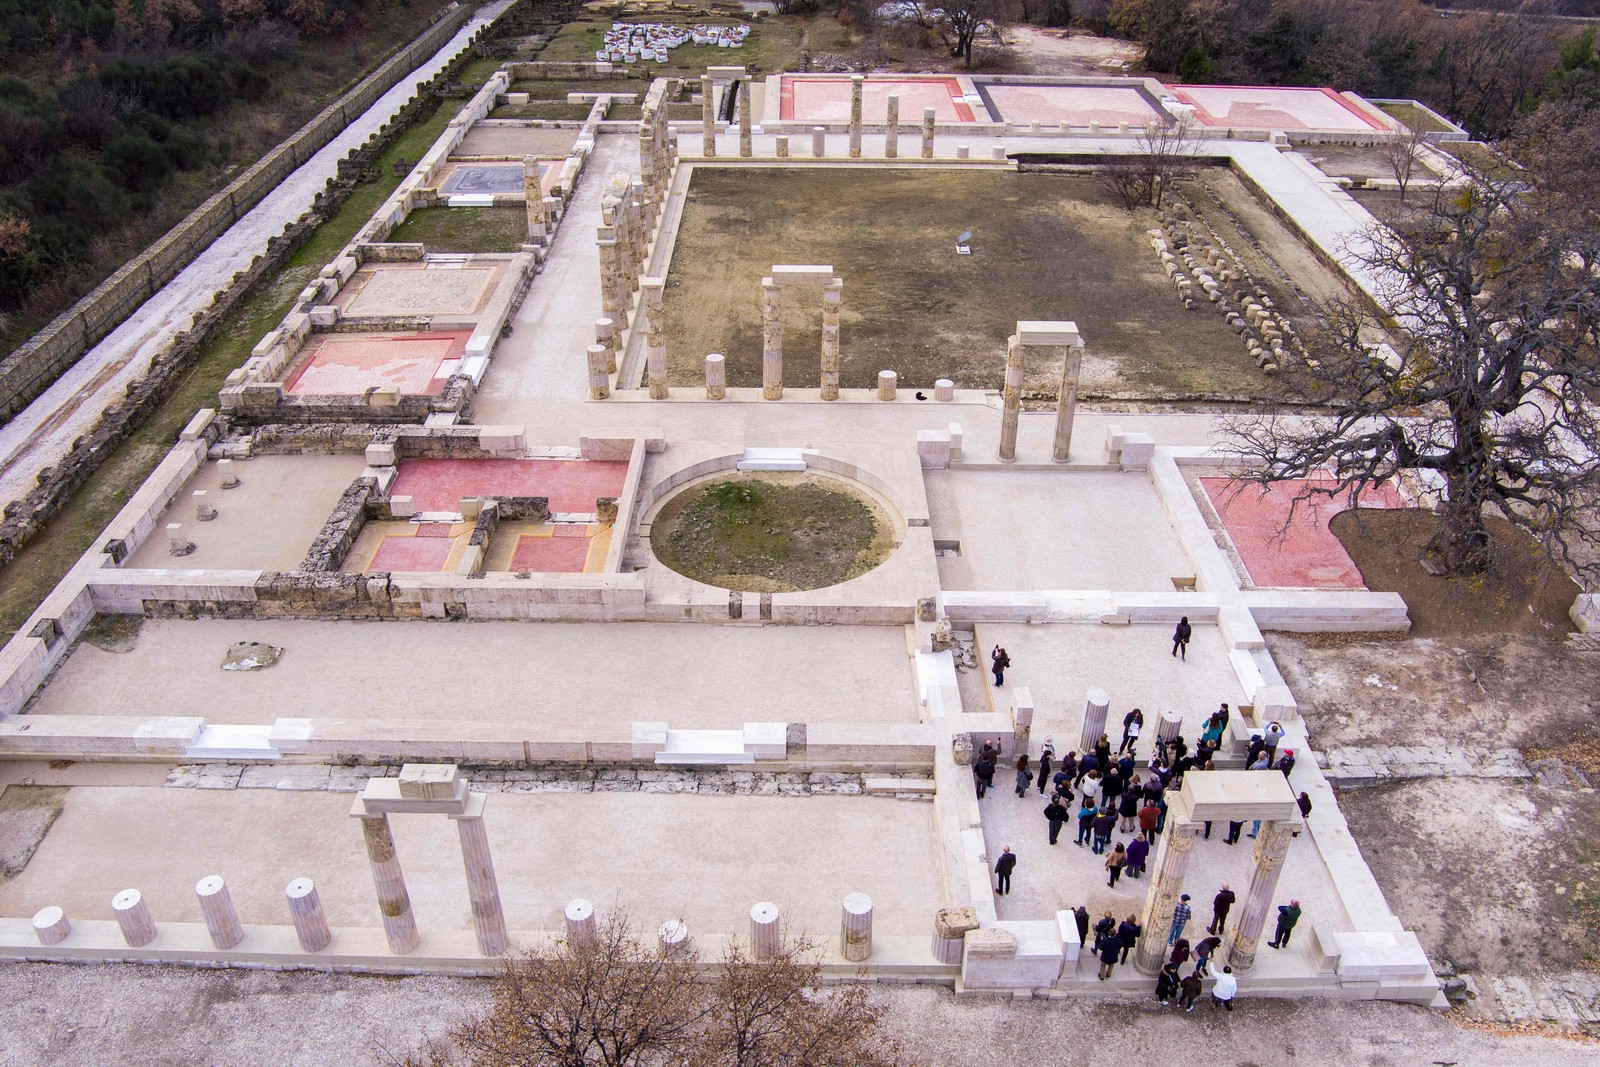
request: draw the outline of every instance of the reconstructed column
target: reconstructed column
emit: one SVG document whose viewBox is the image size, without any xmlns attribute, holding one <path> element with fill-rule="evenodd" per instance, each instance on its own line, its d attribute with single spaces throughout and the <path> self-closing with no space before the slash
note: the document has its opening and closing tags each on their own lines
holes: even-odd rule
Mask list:
<svg viewBox="0 0 1600 1067">
<path fill-rule="evenodd" d="M 890 95 L 887 100 L 887 112 L 885 132 L 885 158 L 897 158 L 898 154 L 899 122 L 899 95 Z"/>
<path fill-rule="evenodd" d="M 779 908 L 772 902 L 759 902 L 752 907 L 750 913 L 750 936 L 753 956 L 758 959 L 770 958 L 779 951 L 781 943 L 779 921 Z"/>
<path fill-rule="evenodd" d="M 70 935 L 71 925 L 62 908 L 55 906 L 49 906 L 37 912 L 32 919 L 32 926 L 35 934 L 40 943 L 46 945 L 58 944 Z"/>
<path fill-rule="evenodd" d="M 998 458 L 1004 461 L 1014 461 L 1019 422 L 1021 394 L 1025 371 L 1024 362 L 1024 347 L 1019 336 L 1014 334 L 1007 340 L 1007 357 L 1004 376 L 1002 424 L 998 452 Z"/>
<path fill-rule="evenodd" d="M 816 158 L 824 158 L 826 149 L 826 128 L 822 126 L 813 126 L 812 131 L 812 155 Z"/>
<path fill-rule="evenodd" d="M 936 113 L 935 108 L 924 108 L 922 120 L 920 154 L 922 159 L 932 159 L 934 154 L 934 141 L 936 121 Z"/>
<path fill-rule="evenodd" d="M 126 943 L 130 947 L 144 947 L 156 938 L 156 927 L 139 890 L 129 888 L 120 892 L 112 898 L 111 906 Z"/>
<path fill-rule="evenodd" d="M 707 400 L 725 400 L 726 392 L 725 360 L 722 354 L 713 353 L 705 356 L 705 387 Z"/>
<path fill-rule="evenodd" d="M 1181 715 L 1174 713 L 1163 713 L 1159 720 L 1156 738 L 1158 744 L 1168 744 L 1181 732 L 1182 722 Z"/>
<path fill-rule="evenodd" d="M 1109 695 L 1104 689 L 1096 687 L 1088 690 L 1082 730 L 1078 751 L 1092 750 L 1094 745 L 1105 732 L 1105 726 L 1109 705 Z"/>
<path fill-rule="evenodd" d="M 598 242 L 602 315 L 616 323 L 620 323 L 626 328 L 626 308 L 618 282 L 621 272 L 619 263 L 620 255 L 617 242 L 611 235 L 613 227 L 602 226 Z"/>
<path fill-rule="evenodd" d="M 743 158 L 748 158 L 753 155 L 751 106 L 752 98 L 748 81 L 740 86 L 740 99 L 738 104 L 739 142 L 739 155 Z"/>
<path fill-rule="evenodd" d="M 764 278 L 762 282 L 763 368 L 763 399 L 777 400 L 782 398 L 783 391 L 782 312 L 782 287 L 773 283 L 772 278 Z"/>
<path fill-rule="evenodd" d="M 568 903 L 564 910 L 564 916 L 568 943 L 574 947 L 591 946 L 598 942 L 598 928 L 593 906 L 587 899 L 575 898 Z"/>
<path fill-rule="evenodd" d="M 482 815 L 456 818 L 478 946 L 482 955 L 489 957 L 503 954 L 510 946 L 489 842 Z M 482 802 L 480 793 L 473 802 Z"/>
<path fill-rule="evenodd" d="M 1078 386 L 1081 369 L 1083 345 L 1068 346 L 1063 357 L 1062 374 L 1058 389 L 1058 403 L 1053 442 L 1053 459 L 1057 462 L 1068 461 L 1074 421 Z"/>
<path fill-rule="evenodd" d="M 873 902 L 867 894 L 853 891 L 844 898 L 842 908 L 841 931 L 841 953 L 845 959 L 855 962 L 865 961 L 871 955 Z"/>
<path fill-rule="evenodd" d="M 939 962 L 946 964 L 961 964 L 963 959 L 965 933 L 980 927 L 975 910 L 970 907 L 957 908 L 941 908 L 936 912 L 932 945 L 932 953 Z"/>
<path fill-rule="evenodd" d="M 837 400 L 839 393 L 840 360 L 841 356 L 839 332 L 840 313 L 842 306 L 842 279 L 836 279 L 823 289 L 822 298 L 821 369 L 821 399 L 825 401 Z"/>
<path fill-rule="evenodd" d="M 862 132 L 864 76 L 858 74 L 851 77 L 851 104 L 849 134 L 849 157 L 853 159 L 862 157 Z"/>
<path fill-rule="evenodd" d="M 789 135 L 777 135 L 775 138 L 775 153 L 778 158 L 789 158 Z"/>
<path fill-rule="evenodd" d="M 1019 751 L 1025 752 L 1029 740 L 1035 709 L 1030 687 L 1017 687 L 1014 691 L 1013 720 L 1013 736 L 1018 745 Z"/>
<path fill-rule="evenodd" d="M 702 123 L 702 156 L 712 158 L 716 156 L 715 136 L 716 132 L 715 97 L 715 88 L 713 80 L 710 75 L 701 75 L 701 89 L 703 100 Z"/>
<path fill-rule="evenodd" d="M 1141 917 L 1142 931 L 1136 950 L 1135 963 L 1141 973 L 1154 977 L 1167 955 L 1167 941 L 1176 907 L 1180 898 L 1193 844 L 1201 828 L 1199 823 L 1173 824 L 1160 838 L 1152 867 L 1153 874 Z"/>
<path fill-rule="evenodd" d="M 680 920 L 668 920 L 658 928 L 658 948 L 662 956 L 671 957 L 688 950 L 693 944 L 687 925 Z"/>
<path fill-rule="evenodd" d="M 952 380 L 941 378 L 936 380 L 934 390 L 934 397 L 936 401 L 945 402 L 950 402 L 954 400 L 954 384 Z"/>
<path fill-rule="evenodd" d="M 666 399 L 668 395 L 667 374 L 667 354 L 665 345 L 663 296 L 665 279 L 651 277 L 642 280 L 646 326 L 647 380 L 650 399 Z"/>
<path fill-rule="evenodd" d="M 618 340 L 616 334 L 615 323 L 610 318 L 600 318 L 595 320 L 596 336 L 596 343 L 603 345 L 608 351 L 607 362 L 605 367 L 606 373 L 615 373 L 617 368 Z"/>
<path fill-rule="evenodd" d="M 300 945 L 306 952 L 318 952 L 327 947 L 331 940 L 331 933 L 313 880 L 307 877 L 299 877 L 288 883 L 285 889 L 285 895 Z"/>
<path fill-rule="evenodd" d="M 225 458 L 217 461 L 216 466 L 218 475 L 221 480 L 221 488 L 228 489 L 236 487 L 241 483 L 235 471 L 234 460 Z"/>
<path fill-rule="evenodd" d="M 386 814 L 364 815 L 359 816 L 386 936 L 392 951 L 398 954 L 408 953 L 418 946 L 418 931 Z"/>
<path fill-rule="evenodd" d="M 1264 820 L 1255 843 L 1251 881 L 1243 899 L 1241 915 L 1233 930 L 1227 962 L 1236 975 L 1249 974 L 1254 964 L 1260 936 L 1273 899 L 1292 836 L 1292 824 L 1276 820 Z"/>
<path fill-rule="evenodd" d="M 547 220 L 545 216 L 545 204 L 540 178 L 540 168 L 536 157 L 530 155 L 523 158 L 525 203 L 527 218 L 527 230 L 529 239 L 536 242 L 542 242 L 547 234 Z"/>
<path fill-rule="evenodd" d="M 243 931 L 230 895 L 221 876 L 213 875 L 203 878 L 196 884 L 195 889 L 209 934 L 215 947 L 221 950 L 234 949 L 243 939 Z"/>
<path fill-rule="evenodd" d="M 897 394 L 897 373 L 892 370 L 881 370 L 878 376 L 877 396 L 880 401 L 893 401 Z"/>
<path fill-rule="evenodd" d="M 597 343 L 587 347 L 586 353 L 588 373 L 588 397 L 592 400 L 604 400 L 610 397 L 610 377 L 606 370 L 609 359 L 609 352 L 606 346 Z"/>
</svg>

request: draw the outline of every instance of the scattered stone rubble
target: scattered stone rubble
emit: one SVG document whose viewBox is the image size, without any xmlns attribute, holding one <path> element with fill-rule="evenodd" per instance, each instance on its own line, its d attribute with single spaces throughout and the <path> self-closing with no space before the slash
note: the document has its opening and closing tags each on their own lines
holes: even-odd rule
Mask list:
<svg viewBox="0 0 1600 1067">
<path fill-rule="evenodd" d="M 1315 755 L 1329 782 L 1346 787 L 1365 785 L 1392 779 L 1438 777 L 1529 778 L 1534 776 L 1520 752 L 1514 748 L 1492 749 L 1448 746 L 1426 747 L 1392 746 L 1346 747 Z"/>
</svg>

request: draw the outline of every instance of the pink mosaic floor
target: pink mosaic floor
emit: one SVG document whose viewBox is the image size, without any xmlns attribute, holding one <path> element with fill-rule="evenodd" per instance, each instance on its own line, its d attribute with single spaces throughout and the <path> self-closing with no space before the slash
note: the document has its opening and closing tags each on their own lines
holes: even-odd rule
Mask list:
<svg viewBox="0 0 1600 1067">
<path fill-rule="evenodd" d="M 480 460 L 414 459 L 402 461 L 391 495 L 412 497 L 417 511 L 455 511 L 462 497 L 518 496 L 523 497 L 548 497 L 551 512 L 594 513 L 597 497 L 620 497 L 627 473 L 628 463 L 572 460 L 540 460 L 484 459 Z"/>
<path fill-rule="evenodd" d="M 1180 100 L 1194 106 L 1196 116 L 1205 126 L 1270 130 L 1320 130 L 1369 133 L 1388 129 L 1381 122 L 1364 114 L 1330 89 L 1217 86 L 1169 86 L 1169 90 Z"/>
<path fill-rule="evenodd" d="M 975 121 L 973 110 L 962 98 L 964 94 L 956 78 L 901 79 L 868 77 L 863 88 L 863 122 L 883 124 L 887 116 L 887 100 L 890 95 L 899 96 L 899 120 L 908 126 L 920 123 L 925 108 L 934 107 L 937 121 L 942 123 Z M 851 82 L 848 76 L 819 78 L 783 76 L 781 85 L 780 116 L 782 120 L 825 123 L 847 123 L 850 119 Z"/>
<path fill-rule="evenodd" d="M 1038 121 L 1046 125 L 1059 125 L 1062 121 L 1081 127 L 1096 122 L 1113 127 L 1125 121 L 1139 129 L 1153 119 L 1165 117 L 1136 89 L 1129 87 L 1097 86 L 1062 86 L 996 83 L 985 85 L 984 90 L 999 120 L 1014 123 Z"/>
<path fill-rule="evenodd" d="M 313 340 L 297 366 L 284 381 L 285 392 L 292 395 L 360 395 L 374 387 L 393 387 L 403 394 L 434 395 L 442 391 L 465 348 L 469 331 L 440 331 L 414 334 L 374 335 L 327 335 Z"/>
<path fill-rule="evenodd" d="M 521 536 L 511 558 L 510 570 L 514 572 L 551 572 L 584 573 L 591 542 L 585 535 L 582 527 L 557 526 L 553 537 Z M 571 529 L 574 533 L 562 533 Z"/>
<path fill-rule="evenodd" d="M 448 536 L 449 527 L 441 524 L 440 528 L 446 531 L 446 536 L 386 536 L 366 569 L 370 572 L 385 572 L 438 573 L 443 569 L 454 546 L 453 539 Z"/>
<path fill-rule="evenodd" d="M 1327 526 L 1333 516 L 1349 508 L 1349 499 L 1326 497 L 1300 502 L 1294 509 L 1294 520 L 1285 532 L 1282 525 L 1292 502 L 1306 482 L 1299 480 L 1278 483 L 1266 489 L 1222 477 L 1200 478 L 1201 485 L 1215 508 L 1253 583 L 1264 588 L 1365 589 L 1359 569 Z M 1406 506 L 1398 491 L 1389 485 L 1362 494 L 1359 505 L 1364 508 L 1393 508 Z"/>
</svg>

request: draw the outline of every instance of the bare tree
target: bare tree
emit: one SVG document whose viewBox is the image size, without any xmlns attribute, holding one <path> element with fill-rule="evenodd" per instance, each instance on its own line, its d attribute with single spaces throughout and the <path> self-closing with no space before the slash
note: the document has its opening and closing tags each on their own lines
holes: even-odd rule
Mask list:
<svg viewBox="0 0 1600 1067">
<path fill-rule="evenodd" d="M 1407 192 L 1426 140 L 1422 132 L 1408 126 L 1404 131 L 1398 132 L 1384 145 L 1384 155 L 1398 184 L 1401 203 L 1405 203 Z"/>
<path fill-rule="evenodd" d="M 952 58 L 964 58 L 966 67 L 972 68 L 975 39 L 984 31 L 997 35 L 1004 12 L 1004 0 L 940 0 L 939 4 L 918 3 L 918 11 L 926 26 L 942 40 Z"/>
<path fill-rule="evenodd" d="M 1536 538 L 1581 576 L 1595 576 L 1600 480 L 1600 426 L 1592 404 L 1600 388 L 1600 279 L 1593 269 L 1600 237 L 1592 227 L 1570 227 L 1542 211 L 1521 178 L 1466 168 L 1471 184 L 1434 188 L 1428 202 L 1373 232 L 1349 255 L 1377 281 L 1386 312 L 1381 319 L 1359 304 L 1345 303 L 1311 342 L 1313 352 L 1302 376 L 1312 398 L 1329 404 L 1331 415 L 1312 417 L 1275 412 L 1232 422 L 1228 449 L 1248 465 L 1245 478 L 1259 483 L 1308 478 L 1299 498 L 1353 496 L 1408 471 L 1431 472 L 1442 491 L 1437 528 L 1423 555 L 1428 569 L 1454 574 L 1483 573 L 1493 560 L 1485 515 L 1497 513 Z M 1372 343 L 1386 333 L 1393 347 Z"/>
<path fill-rule="evenodd" d="M 1099 169 L 1102 187 L 1129 211 L 1144 205 L 1160 209 L 1169 186 L 1192 168 L 1199 140 L 1194 124 L 1184 115 L 1168 124 L 1152 123 L 1134 140 L 1134 152 L 1126 156 L 1107 160 Z"/>
<path fill-rule="evenodd" d="M 465 1064 L 474 1067 L 892 1067 L 899 1051 L 880 1036 L 880 1012 L 861 987 L 823 989 L 814 940 L 785 935 L 776 953 L 758 959 L 734 941 L 714 967 L 705 966 L 693 950 L 667 956 L 641 944 L 625 913 L 615 913 L 601 924 L 595 941 L 528 952 L 507 960 L 496 980 L 490 1009 L 458 1025 L 443 1038 L 396 1063 L 417 1067 Z"/>
</svg>

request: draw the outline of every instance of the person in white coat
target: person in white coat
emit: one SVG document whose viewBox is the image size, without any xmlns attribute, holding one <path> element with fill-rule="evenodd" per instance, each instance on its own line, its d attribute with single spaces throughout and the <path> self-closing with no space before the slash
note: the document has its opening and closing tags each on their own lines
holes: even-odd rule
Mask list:
<svg viewBox="0 0 1600 1067">
<path fill-rule="evenodd" d="M 1232 1004 L 1237 992 L 1238 980 L 1233 974 L 1230 966 L 1225 966 L 1219 974 L 1214 964 L 1208 964 L 1207 975 L 1215 980 L 1211 1000 L 1213 1011 L 1222 1006 L 1229 1012 L 1233 1011 Z"/>
</svg>

